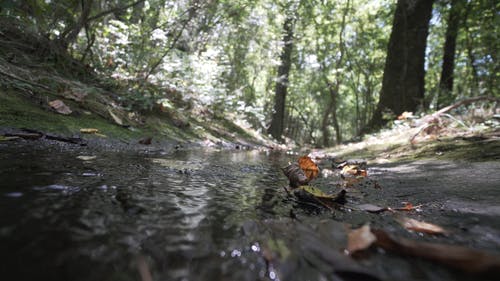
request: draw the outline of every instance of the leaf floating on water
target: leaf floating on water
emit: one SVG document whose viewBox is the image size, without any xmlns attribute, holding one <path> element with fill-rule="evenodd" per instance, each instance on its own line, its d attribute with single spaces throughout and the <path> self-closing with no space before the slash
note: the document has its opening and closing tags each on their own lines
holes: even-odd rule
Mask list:
<svg viewBox="0 0 500 281">
<path fill-rule="evenodd" d="M 377 240 L 375 235 L 371 231 L 370 226 L 367 224 L 357 229 L 351 230 L 348 234 L 348 238 L 347 251 L 352 254 L 358 251 L 364 250 L 368 248 Z"/>
<path fill-rule="evenodd" d="M 402 225 L 402 226 L 408 230 L 430 234 L 445 234 L 446 230 L 441 227 L 437 225 L 421 221 L 416 220 L 411 218 L 403 217 L 399 217 L 395 219 Z"/>
<path fill-rule="evenodd" d="M 49 105 L 57 112 L 61 114 L 68 115 L 72 113 L 71 109 L 66 105 L 65 105 L 63 101 L 59 100 L 54 100 L 50 102 L 49 101 Z"/>
<path fill-rule="evenodd" d="M 298 159 L 299 166 L 304 172 L 309 181 L 310 181 L 317 177 L 319 173 L 319 169 L 317 165 L 313 162 L 311 158 L 307 156 L 303 156 Z"/>
<path fill-rule="evenodd" d="M 469 273 L 480 274 L 496 278 L 500 273 L 500 256 L 481 251 L 460 246 L 442 244 L 425 242 L 420 242 L 403 238 L 394 237 L 381 230 L 371 230 L 377 239 L 375 244 L 387 251 L 391 251 L 403 255 L 418 257 L 423 258 L 443 264 Z"/>
<path fill-rule="evenodd" d="M 80 131 L 81 133 L 90 134 L 94 134 L 99 132 L 99 130 L 94 128 L 81 128 Z"/>
</svg>

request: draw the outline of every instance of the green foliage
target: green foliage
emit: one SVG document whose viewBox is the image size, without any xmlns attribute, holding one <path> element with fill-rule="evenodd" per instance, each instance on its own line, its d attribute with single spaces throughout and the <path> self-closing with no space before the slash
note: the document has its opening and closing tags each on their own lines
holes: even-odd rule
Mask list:
<svg viewBox="0 0 500 281">
<path fill-rule="evenodd" d="M 297 142 L 319 144 L 323 135 L 334 135 L 331 119 L 322 127 L 323 117 L 331 101 L 331 85 L 338 86 L 337 100 L 335 104 L 340 133 L 344 140 L 356 137 L 366 125 L 374 112 L 382 82 L 385 57 L 395 4 L 388 0 L 297 1 L 246 0 L 230 1 L 164 0 L 132 1 L 75 0 L 29 1 L 8 0 L 0 2 L 0 16 L 9 19 L 21 19 L 30 29 L 41 37 L 50 39 L 54 46 L 66 46 L 60 42 L 69 41 L 66 52 L 104 77 L 104 84 L 114 79 L 112 87 L 120 84 L 119 101 L 130 110 L 147 111 L 163 100 L 172 106 L 172 92 L 180 93 L 174 98 L 191 105 L 192 114 L 197 114 L 205 108 L 215 116 L 222 116 L 232 113 L 235 118 L 247 121 L 254 127 L 264 132 L 272 113 L 273 91 L 280 62 L 279 55 L 283 45 L 283 25 L 288 7 L 296 7 L 293 60 L 289 81 L 285 122 L 285 136 Z M 459 98 L 482 94 L 499 95 L 498 37 L 500 33 L 499 4 L 488 0 L 465 1 L 457 45 L 454 97 Z M 431 31 L 428 41 L 426 86 L 428 101 L 431 105 L 438 86 L 446 25 L 444 21 L 449 9 L 449 2 L 438 2 L 434 7 Z M 90 5 L 90 14 L 85 18 L 83 12 L 85 5 Z M 70 33 L 78 31 L 76 39 L 70 40 Z"/>
</svg>

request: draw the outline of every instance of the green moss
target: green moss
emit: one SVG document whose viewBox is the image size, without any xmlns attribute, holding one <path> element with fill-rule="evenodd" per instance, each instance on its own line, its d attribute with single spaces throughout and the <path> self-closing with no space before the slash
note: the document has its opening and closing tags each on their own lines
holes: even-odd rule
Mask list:
<svg viewBox="0 0 500 281">
<path fill-rule="evenodd" d="M 136 138 L 142 135 L 142 131 L 138 130 L 134 132 L 126 128 L 121 127 L 106 120 L 95 114 L 73 113 L 70 115 L 62 115 L 39 106 L 36 100 L 30 100 L 13 91 L 0 91 L 0 127 L 27 128 L 39 130 L 46 132 L 68 135 L 72 135 L 79 134 L 80 128 L 96 128 L 103 134 L 113 138 L 126 139 Z"/>
</svg>

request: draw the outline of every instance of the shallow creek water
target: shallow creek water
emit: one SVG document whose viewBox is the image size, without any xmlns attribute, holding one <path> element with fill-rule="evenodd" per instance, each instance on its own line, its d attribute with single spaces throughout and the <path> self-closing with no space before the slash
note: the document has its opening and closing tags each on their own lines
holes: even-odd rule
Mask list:
<svg viewBox="0 0 500 281">
<path fill-rule="evenodd" d="M 382 186 L 382 190 L 364 187 L 348 191 L 348 206 L 363 203 L 393 206 L 407 200 L 424 205 L 422 213 L 415 215 L 447 227 L 455 234 L 447 237 L 428 237 L 402 230 L 389 214 L 373 214 L 345 209 L 332 212 L 302 206 L 287 196 L 283 189 L 287 181 L 280 168 L 297 157 L 284 154 L 254 151 L 223 151 L 202 149 L 174 150 L 167 152 L 93 150 L 86 147 L 11 142 L 0 144 L 0 238 L 1 276 L 11 278 L 6 280 L 140 280 L 144 281 L 155 280 L 482 280 L 423 260 L 393 255 L 373 248 L 370 255 L 354 260 L 344 254 L 346 223 L 356 227 L 368 222 L 387 231 L 412 238 L 473 247 L 498 253 L 500 242 L 500 191 L 495 184 L 486 185 L 481 192 L 474 191 L 469 175 L 439 173 L 440 167 L 428 167 L 430 172 L 418 171 L 430 163 L 400 165 L 390 164 L 371 167 L 369 171 Z M 481 171 L 477 181 L 499 183 L 498 169 L 500 165 L 493 163 Z M 315 184 L 330 192 L 338 191 L 334 178 L 320 178 Z M 452 189 L 449 183 L 460 182 Z"/>
</svg>

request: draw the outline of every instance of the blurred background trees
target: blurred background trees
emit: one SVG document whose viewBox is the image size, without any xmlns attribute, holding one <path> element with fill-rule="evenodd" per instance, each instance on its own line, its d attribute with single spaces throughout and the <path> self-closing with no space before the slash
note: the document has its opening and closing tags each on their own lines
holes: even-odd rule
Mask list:
<svg viewBox="0 0 500 281">
<path fill-rule="evenodd" d="M 40 41 L 37 51 L 44 49 L 46 60 L 70 58 L 108 82 L 125 84 L 128 91 L 118 94 L 119 101 L 132 110 L 150 110 L 175 95 L 186 103 L 184 110 L 192 114 L 208 114 L 213 118 L 224 115 L 249 124 L 264 134 L 270 133 L 274 138 L 326 146 L 357 138 L 361 133 L 383 124 L 403 111 L 421 112 L 443 107 L 459 99 L 481 95 L 498 96 L 500 70 L 498 61 L 500 18 L 498 0 L 460 0 L 438 1 L 422 0 L 342 0 L 338 1 L 302 0 L 273 1 L 269 0 L 106 0 L 3 0 L 0 5 L 1 21 L 38 36 Z"/>
</svg>

